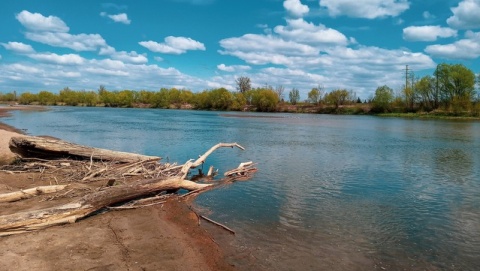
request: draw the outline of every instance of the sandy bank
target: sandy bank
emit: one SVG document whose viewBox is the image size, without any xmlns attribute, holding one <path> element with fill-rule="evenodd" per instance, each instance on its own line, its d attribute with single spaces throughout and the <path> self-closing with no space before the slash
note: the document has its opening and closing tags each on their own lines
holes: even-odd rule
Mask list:
<svg viewBox="0 0 480 271">
<path fill-rule="evenodd" d="M 163 204 L 134 210 L 112 211 L 92 216 L 72 224 L 52 227 L 40 231 L 4 237 L 0 237 L 0 270 L 233 270 L 234 268 L 226 262 L 223 253 L 207 232 L 198 225 L 198 219 L 185 202 L 174 200 Z M 49 185 L 56 181 L 56 176 L 39 173 L 19 173 L 11 174 L 0 170 L 0 194 L 43 185 Z M 68 202 L 72 199 L 70 195 L 59 199 L 51 200 L 51 196 L 46 195 L 11 203 L 0 203 L 0 216 L 24 210 L 36 209 L 40 203 L 48 205 Z M 11 153 L 8 147 L 8 142 L 12 136 L 22 136 L 14 128 L 6 125 L 0 125 L 0 157 L 10 157 Z"/>
</svg>

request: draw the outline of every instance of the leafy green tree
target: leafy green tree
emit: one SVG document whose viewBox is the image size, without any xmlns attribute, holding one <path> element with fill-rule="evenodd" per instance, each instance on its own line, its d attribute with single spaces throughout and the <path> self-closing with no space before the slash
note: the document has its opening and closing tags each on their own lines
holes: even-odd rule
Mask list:
<svg viewBox="0 0 480 271">
<path fill-rule="evenodd" d="M 278 94 L 272 89 L 264 89 L 260 88 L 253 91 L 252 100 L 252 105 L 254 105 L 257 109 L 257 111 L 267 112 L 271 112 L 276 110 L 276 107 L 279 101 L 278 96 Z"/>
<path fill-rule="evenodd" d="M 208 98 L 210 101 L 211 107 L 212 109 L 221 110 L 226 110 L 231 104 L 233 99 L 233 95 L 226 89 L 224 88 L 220 88 L 218 89 L 214 89 L 209 92 L 209 96 Z"/>
<path fill-rule="evenodd" d="M 60 90 L 59 95 L 59 99 L 58 97 L 59 102 L 61 102 L 67 105 L 74 106 L 76 106 L 79 102 L 78 96 L 76 92 L 67 87 L 63 88 L 65 89 Z"/>
<path fill-rule="evenodd" d="M 25 92 L 21 94 L 18 100 L 19 103 L 22 104 L 27 105 L 36 102 L 38 102 L 38 98 L 36 94 L 33 94 L 29 92 Z"/>
<path fill-rule="evenodd" d="M 246 105 L 247 103 L 247 101 L 243 93 L 237 92 L 238 93 L 233 93 L 233 97 L 231 105 L 229 106 L 229 110 L 240 111 L 242 111 Z"/>
<path fill-rule="evenodd" d="M 10 102 L 11 101 L 15 101 L 16 99 L 16 93 L 15 91 L 11 93 L 6 93 L 4 94 L 0 93 L 0 101 Z"/>
<path fill-rule="evenodd" d="M 237 90 L 241 92 L 242 93 L 244 93 L 250 90 L 251 88 L 251 82 L 250 78 L 245 76 L 242 76 L 236 79 Z"/>
<path fill-rule="evenodd" d="M 435 74 L 436 78 L 438 81 L 439 94 L 443 102 L 447 105 L 453 102 L 455 97 L 457 101 L 460 100 L 470 100 L 474 98 L 475 92 L 475 75 L 472 71 L 461 64 L 449 64 L 443 63 L 438 65 Z"/>
<path fill-rule="evenodd" d="M 344 105 L 345 103 L 349 101 L 350 97 L 350 92 L 344 89 L 337 89 L 339 90 L 334 90 L 329 93 L 325 95 L 325 99 L 327 103 L 332 104 L 335 106 L 335 109 L 338 109 L 340 105 Z"/>
<path fill-rule="evenodd" d="M 435 108 L 436 105 L 435 100 L 435 93 L 436 89 L 435 84 L 435 79 L 432 77 L 428 76 L 424 76 L 419 80 L 415 83 L 415 90 L 419 98 L 420 104 L 421 107 L 427 110 L 431 110 Z"/>
<path fill-rule="evenodd" d="M 372 111 L 375 112 L 386 112 L 390 110 L 391 106 L 391 104 L 394 98 L 393 91 L 390 87 L 389 87 L 385 85 L 384 86 L 378 87 L 375 92 L 375 95 L 372 102 Z"/>
<path fill-rule="evenodd" d="M 317 104 L 320 100 L 320 90 L 317 88 L 312 88 L 310 92 L 308 94 L 308 98 L 312 103 Z"/>
<path fill-rule="evenodd" d="M 295 88 L 293 88 L 289 93 L 289 99 L 291 104 L 293 105 L 297 104 L 297 103 L 300 99 L 300 97 L 299 90 Z"/>
<path fill-rule="evenodd" d="M 54 94 L 50 92 L 46 91 L 40 91 L 37 95 L 38 101 L 40 105 L 52 105 L 56 104 L 57 96 Z"/>
</svg>

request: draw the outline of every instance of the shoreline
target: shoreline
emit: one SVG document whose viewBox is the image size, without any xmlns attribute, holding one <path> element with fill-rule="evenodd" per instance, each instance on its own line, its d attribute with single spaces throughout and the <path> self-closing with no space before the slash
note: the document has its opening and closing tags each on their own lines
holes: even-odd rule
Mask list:
<svg viewBox="0 0 480 271">
<path fill-rule="evenodd" d="M 94 215 L 71 224 L 67 224 L 29 233 L 0 237 L 0 245 L 5 248 L 0 254 L 0 270 L 236 270 L 234 266 L 228 263 L 223 249 L 214 241 L 212 234 L 223 234 L 220 229 L 208 228 L 208 233 L 204 226 L 200 226 L 197 215 L 190 209 L 191 202 L 175 198 L 163 204 L 133 210 L 111 211 Z M 6 193 L 17 190 L 48 184 L 55 176 L 45 176 L 40 173 L 9 173 L 0 171 L 0 193 Z M 13 203 L 0 203 L 0 215 L 36 208 L 42 199 L 32 198 Z M 8 142 L 12 136 L 22 136 L 22 131 L 1 122 L 0 117 L 0 158 L 9 151 Z M 0 116 L 5 116 L 10 110 L 36 110 L 40 108 L 0 108 Z"/>
</svg>

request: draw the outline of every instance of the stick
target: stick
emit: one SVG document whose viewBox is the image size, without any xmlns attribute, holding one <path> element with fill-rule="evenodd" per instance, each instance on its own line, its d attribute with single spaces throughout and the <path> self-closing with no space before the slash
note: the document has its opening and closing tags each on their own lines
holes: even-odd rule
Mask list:
<svg viewBox="0 0 480 271">
<path fill-rule="evenodd" d="M 228 231 L 233 234 L 235 234 L 235 231 L 234 231 L 226 226 L 222 224 L 208 218 L 202 215 L 200 215 L 200 217 L 207 221 L 220 227 Z"/>
</svg>

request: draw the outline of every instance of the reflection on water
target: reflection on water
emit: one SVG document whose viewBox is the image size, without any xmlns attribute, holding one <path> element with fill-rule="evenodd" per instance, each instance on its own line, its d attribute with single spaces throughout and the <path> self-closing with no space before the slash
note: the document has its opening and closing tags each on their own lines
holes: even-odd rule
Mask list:
<svg viewBox="0 0 480 271">
<path fill-rule="evenodd" d="M 196 156 L 218 142 L 237 142 L 246 147 L 247 151 L 221 150 L 209 157 L 206 167 L 212 164 L 223 170 L 234 168 L 241 162 L 252 160 L 258 163 L 259 170 L 252 181 L 238 183 L 200 195 L 196 204 L 204 210 L 208 208 L 210 217 L 235 229 L 237 234 L 225 241 L 237 248 L 230 260 L 245 270 L 398 270 L 475 270 L 480 264 L 480 122 L 467 122 L 317 115 L 282 114 L 226 113 L 165 110 L 82 108 L 56 108 L 50 112 L 30 114 L 17 111 L 13 117 L 5 119 L 8 124 L 27 129 L 32 134 L 47 134 L 83 144 L 160 156 L 173 161 L 185 161 Z"/>
</svg>

